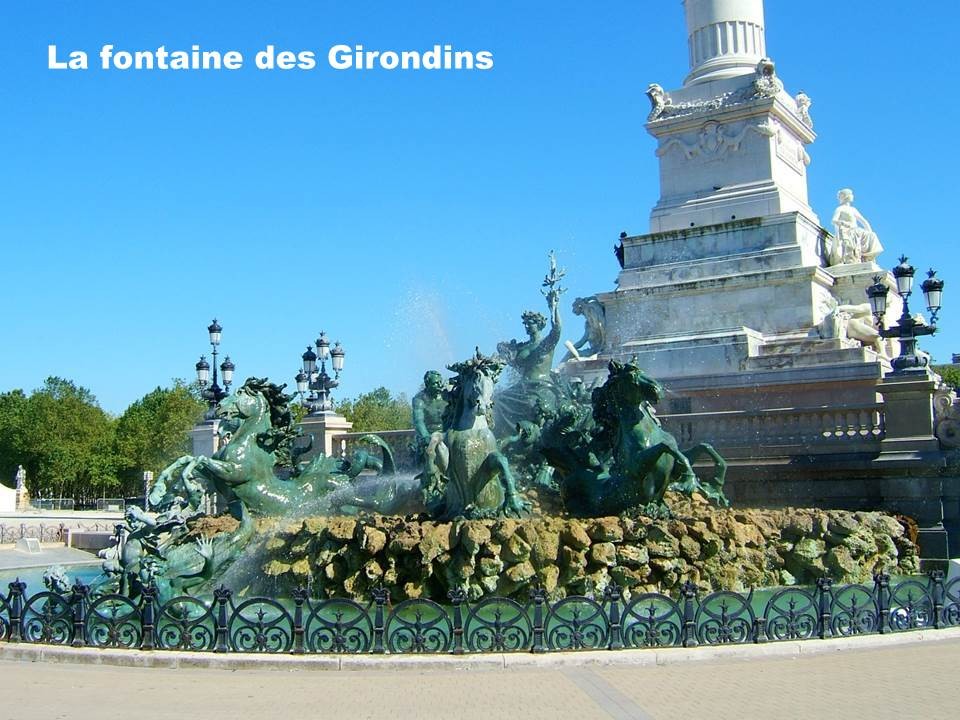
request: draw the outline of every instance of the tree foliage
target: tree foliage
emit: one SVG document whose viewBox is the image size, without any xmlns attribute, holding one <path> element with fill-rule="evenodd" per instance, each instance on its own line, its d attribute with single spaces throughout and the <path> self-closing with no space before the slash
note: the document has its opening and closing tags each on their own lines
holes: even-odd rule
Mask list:
<svg viewBox="0 0 960 720">
<path fill-rule="evenodd" d="M 115 454 L 119 477 L 125 495 L 138 495 L 142 490 L 142 478 L 144 470 L 158 473 L 175 459 L 190 452 L 189 430 L 202 419 L 206 404 L 195 396 L 189 387 L 181 381 L 176 381 L 172 388 L 157 388 L 129 406 L 116 422 Z"/>
<path fill-rule="evenodd" d="M 26 396 L 19 390 L 4 394 L 0 400 L 0 464 L 5 478 L 12 477 L 17 465 L 22 464 L 27 472 L 29 491 L 34 495 L 41 494 L 68 497 L 105 492 L 117 486 L 113 457 L 114 423 L 111 417 L 100 408 L 92 392 L 63 378 L 49 377 L 43 387 Z"/>
<path fill-rule="evenodd" d="M 410 429 L 412 425 L 411 403 L 403 393 L 395 396 L 385 387 L 379 387 L 369 392 L 360 394 L 354 399 L 346 398 L 335 403 L 336 410 L 353 423 L 352 432 L 369 432 Z"/>
<path fill-rule="evenodd" d="M 960 366 L 950 364 L 952 365 L 943 365 L 933 366 L 932 369 L 942 377 L 945 383 L 955 390 L 960 389 Z"/>
<path fill-rule="evenodd" d="M 171 388 L 157 388 L 129 406 L 119 418 L 112 417 L 101 409 L 91 391 L 63 378 L 52 377 L 28 396 L 21 389 L 0 394 L 0 479 L 12 486 L 17 465 L 22 464 L 27 472 L 27 485 L 32 496 L 73 497 L 82 500 L 96 497 L 139 495 L 142 491 L 142 473 L 146 470 L 159 471 L 175 458 L 189 451 L 189 430 L 202 416 L 205 405 L 190 387 L 178 380 Z"/>
</svg>

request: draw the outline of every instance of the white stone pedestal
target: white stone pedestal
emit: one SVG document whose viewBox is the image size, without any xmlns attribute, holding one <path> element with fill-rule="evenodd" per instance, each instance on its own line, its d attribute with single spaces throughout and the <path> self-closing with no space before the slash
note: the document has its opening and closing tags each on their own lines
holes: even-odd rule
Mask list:
<svg viewBox="0 0 960 720">
<path fill-rule="evenodd" d="M 340 455 L 340 447 L 334 447 L 333 440 L 335 435 L 349 432 L 352 427 L 352 423 L 348 421 L 342 416 L 332 412 L 326 412 L 305 416 L 300 425 L 304 436 L 313 436 L 313 448 L 301 458 L 306 460 L 321 452 L 328 457 Z"/>
<path fill-rule="evenodd" d="M 216 453 L 219 448 L 219 438 L 218 434 L 219 420 L 214 419 L 205 421 L 197 425 L 191 430 L 190 434 L 192 446 L 192 455 L 199 456 L 211 457 Z"/>
<path fill-rule="evenodd" d="M 876 388 L 883 397 L 885 412 L 885 438 L 883 444 L 884 451 L 896 451 L 900 446 L 914 452 L 930 451 L 934 452 L 939 450 L 939 442 L 934 435 L 933 395 L 936 388 L 936 378 L 929 369 L 907 373 L 887 375 Z"/>
</svg>

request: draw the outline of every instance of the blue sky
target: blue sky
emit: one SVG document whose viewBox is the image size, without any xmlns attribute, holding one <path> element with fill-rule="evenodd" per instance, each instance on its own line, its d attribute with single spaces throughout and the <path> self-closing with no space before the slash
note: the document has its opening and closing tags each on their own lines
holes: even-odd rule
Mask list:
<svg viewBox="0 0 960 720">
<path fill-rule="evenodd" d="M 551 248 L 568 271 L 564 336 L 576 340 L 583 327 L 568 310 L 573 297 L 612 289 L 618 268 L 610 250 L 619 232 L 644 233 L 658 192 L 654 142 L 643 129 L 649 81 L 676 88 L 687 71 L 683 11 L 679 0 L 420 2 L 258 2 L 206 3 L 36 2 L 0 8 L 0 236 L 2 285 L 0 390 L 36 387 L 54 373 L 89 387 L 112 413 L 175 376 L 190 377 L 199 354 L 208 350 L 205 327 L 215 314 L 225 326 L 223 348 L 236 361 L 239 378 L 257 374 L 292 384 L 304 346 L 323 328 L 348 350 L 341 397 L 382 385 L 411 394 L 425 371 L 522 333 L 520 311 L 543 305 L 538 289 Z M 819 138 L 810 149 L 810 201 L 827 224 L 839 187 L 850 186 L 887 249 L 880 261 L 889 268 L 903 251 L 920 270 L 935 265 L 947 283 L 940 334 L 922 345 L 943 362 L 955 351 L 960 303 L 953 224 L 958 82 L 952 40 L 960 9 L 952 0 L 924 3 L 920 12 L 896 3 L 767 0 L 767 46 L 788 89 L 808 92 Z M 258 72 L 251 56 L 266 45 L 320 53 L 339 42 L 381 49 L 424 49 L 438 43 L 494 52 L 495 68 L 488 72 L 338 72 Z M 51 72 L 45 66 L 49 43 L 94 54 L 104 42 L 126 50 L 201 46 L 243 51 L 249 66 L 235 73 Z"/>
</svg>

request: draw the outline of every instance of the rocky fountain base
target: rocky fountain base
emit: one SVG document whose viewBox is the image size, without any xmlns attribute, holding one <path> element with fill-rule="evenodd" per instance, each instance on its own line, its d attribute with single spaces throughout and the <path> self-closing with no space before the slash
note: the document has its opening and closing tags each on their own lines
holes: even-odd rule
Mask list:
<svg viewBox="0 0 960 720">
<path fill-rule="evenodd" d="M 911 574 L 919 571 L 918 553 L 908 525 L 885 513 L 809 510 L 715 509 L 696 495 L 692 499 L 672 494 L 667 496 L 674 518 L 665 520 L 626 515 L 586 519 L 556 517 L 440 522 L 388 516 L 307 518 L 282 526 L 267 543 L 263 571 L 289 590 L 299 585 L 310 586 L 314 595 L 369 600 L 369 589 L 383 584 L 395 600 L 416 597 L 444 600 L 452 587 L 464 587 L 471 601 L 490 594 L 526 600 L 530 586 L 542 585 L 553 600 L 570 595 L 599 593 L 612 582 L 633 593 L 657 591 L 672 594 L 687 579 L 704 591 L 812 583 L 825 575 L 842 584 L 869 581 L 874 573 Z"/>
</svg>

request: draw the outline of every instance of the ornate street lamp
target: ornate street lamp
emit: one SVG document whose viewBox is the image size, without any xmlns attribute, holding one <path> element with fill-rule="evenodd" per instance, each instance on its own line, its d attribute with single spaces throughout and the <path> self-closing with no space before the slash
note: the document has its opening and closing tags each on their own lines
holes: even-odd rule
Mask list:
<svg viewBox="0 0 960 720">
<path fill-rule="evenodd" d="M 221 340 L 222 328 L 215 318 L 207 328 L 212 351 L 213 362 L 212 366 L 213 372 L 212 383 L 210 383 L 210 376 L 211 364 L 207 362 L 203 354 L 195 366 L 198 384 L 201 389 L 201 394 L 208 404 L 207 419 L 214 417 L 215 409 L 218 403 L 229 394 L 229 388 L 233 381 L 235 366 L 227 355 L 219 367 L 224 386 L 222 389 L 218 382 L 218 368 L 217 363 L 218 349 Z"/>
<path fill-rule="evenodd" d="M 316 354 L 313 350 L 313 346 L 308 346 L 302 356 L 302 368 L 295 378 L 297 389 L 303 399 L 301 404 L 309 410 L 310 415 L 322 414 L 334 410 L 330 391 L 339 385 L 339 377 L 344 365 L 345 352 L 339 342 L 335 342 L 332 348 L 325 332 L 322 331 L 316 341 Z M 334 375 L 331 379 L 326 370 L 326 362 L 329 358 Z"/>
<path fill-rule="evenodd" d="M 887 329 L 884 318 L 886 312 L 888 289 L 881 276 L 874 276 L 874 284 L 867 288 L 866 292 L 879 334 L 884 338 L 897 338 L 900 342 L 900 355 L 891 361 L 896 374 L 924 370 L 928 364 L 928 357 L 916 354 L 917 337 L 934 334 L 937 330 L 936 323 L 942 300 L 943 280 L 935 277 L 936 273 L 933 269 L 928 271 L 928 277 L 921 285 L 930 318 L 929 324 L 921 317 L 917 319 L 910 315 L 908 301 L 913 289 L 915 270 L 907 261 L 907 256 L 900 256 L 898 265 L 892 271 L 896 284 L 898 294 L 903 298 L 903 311 L 895 326 Z"/>
</svg>

